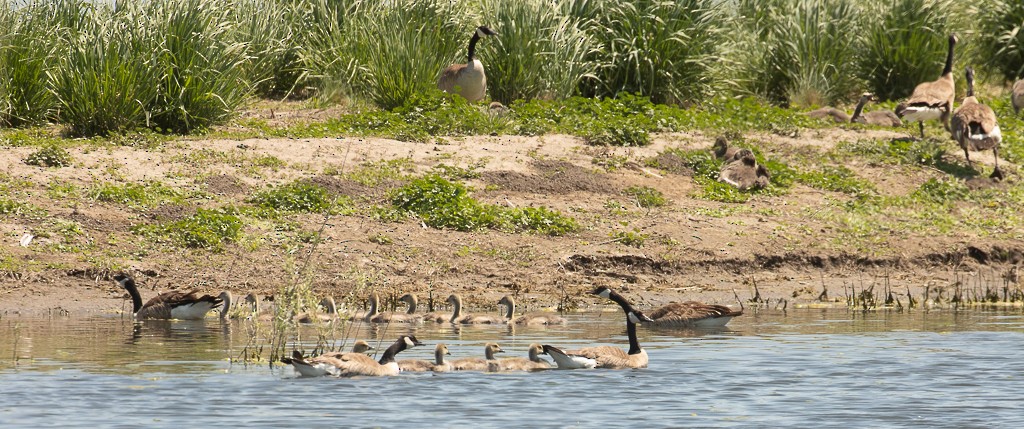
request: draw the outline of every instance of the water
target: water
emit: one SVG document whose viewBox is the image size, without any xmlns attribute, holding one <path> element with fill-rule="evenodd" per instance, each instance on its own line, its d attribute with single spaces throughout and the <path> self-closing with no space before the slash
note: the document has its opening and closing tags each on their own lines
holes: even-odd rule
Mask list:
<svg viewBox="0 0 1024 429">
<path fill-rule="evenodd" d="M 239 322 L 147 322 L 137 326 L 117 318 L 0 319 L 0 427 L 278 427 L 282 426 L 411 427 L 770 427 L 793 426 L 856 427 L 1022 427 L 1024 412 L 1020 393 L 1024 387 L 1024 315 L 1018 310 L 1007 312 L 858 313 L 835 309 L 751 313 L 731 321 L 727 330 L 705 332 L 639 329 L 641 343 L 650 353 L 651 367 L 641 370 L 546 371 L 535 373 L 499 373 L 409 374 L 388 378 L 295 378 L 290 367 L 232 364 L 249 339 L 247 325 Z M 443 340 L 455 357 L 482 355 L 483 343 L 497 340 L 507 352 L 503 357 L 524 355 L 531 341 L 562 345 L 612 344 L 627 347 L 621 312 L 571 316 L 567 327 L 518 329 L 491 326 L 455 328 L 441 325 L 360 329 L 353 335 L 385 348 L 398 335 L 411 332 L 428 345 L 402 353 L 399 358 L 432 359 L 433 345 Z M 302 331 L 311 349 L 318 333 L 311 328 Z M 344 330 L 327 334 L 340 339 Z"/>
</svg>

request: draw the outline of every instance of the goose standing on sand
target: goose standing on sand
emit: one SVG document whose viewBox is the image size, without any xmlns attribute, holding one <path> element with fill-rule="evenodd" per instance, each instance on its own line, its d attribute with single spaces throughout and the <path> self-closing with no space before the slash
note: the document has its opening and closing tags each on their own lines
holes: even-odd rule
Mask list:
<svg viewBox="0 0 1024 429">
<path fill-rule="evenodd" d="M 451 370 L 452 365 L 445 360 L 445 355 L 451 355 L 446 345 L 442 343 L 438 343 L 435 348 L 435 361 L 419 360 L 399 360 L 398 364 L 401 371 L 418 372 L 426 372 L 430 371 L 437 372 L 446 372 Z"/>
<path fill-rule="evenodd" d="M 471 103 L 481 100 L 485 97 L 486 87 L 486 78 L 483 64 L 475 56 L 476 43 L 483 37 L 498 35 L 486 26 L 478 26 L 468 44 L 468 56 L 466 64 L 453 64 L 442 71 L 437 83 L 439 89 L 445 92 L 459 94 Z"/>
<path fill-rule="evenodd" d="M 624 297 L 604 286 L 595 289 L 591 293 L 611 300 L 619 304 L 626 316 L 627 335 L 630 347 L 626 350 L 612 346 L 601 346 L 591 347 L 575 350 L 563 350 L 550 345 L 543 345 L 543 352 L 553 358 L 559 369 L 602 368 L 616 369 L 633 368 L 645 368 L 648 364 L 648 354 L 639 344 L 636 334 L 636 325 L 641 322 L 652 322 L 653 320 L 634 308 Z"/>
<path fill-rule="evenodd" d="M 306 359 L 296 350 L 291 358 L 281 358 L 282 362 L 291 365 L 300 375 L 308 377 L 315 376 L 332 375 L 340 377 L 369 376 L 388 376 L 399 375 L 400 369 L 395 357 L 398 353 L 412 347 L 422 345 L 414 336 L 403 336 L 399 337 L 397 341 L 387 348 L 379 361 L 375 361 L 364 353 L 333 353 Z"/>
<path fill-rule="evenodd" d="M 198 320 L 204 319 L 208 311 L 222 304 L 222 298 L 209 295 L 198 296 L 198 291 L 180 292 L 174 291 L 161 293 L 144 304 L 135 282 L 131 276 L 124 274 L 119 274 L 114 276 L 115 281 L 130 294 L 133 305 L 133 313 L 136 319 L 165 319 Z"/>
<path fill-rule="evenodd" d="M 923 122 L 929 120 L 942 120 L 946 130 L 950 131 L 950 117 L 952 113 L 955 94 L 955 85 L 952 72 L 953 68 L 954 47 L 958 40 L 957 34 L 950 34 L 948 41 L 948 49 L 946 61 L 941 75 L 937 80 L 918 84 L 908 100 L 896 107 L 895 112 L 899 117 L 907 121 L 918 121 L 920 130 L 921 138 L 924 138 L 924 127 Z"/>
<path fill-rule="evenodd" d="M 650 326 L 673 327 L 700 327 L 704 328 L 725 326 L 732 318 L 743 314 L 743 310 L 734 310 L 726 306 L 709 304 L 693 301 L 675 302 L 664 305 L 650 312 L 649 317 L 654 321 L 649 323 Z"/>
<path fill-rule="evenodd" d="M 528 358 L 517 357 L 498 360 L 490 365 L 489 372 L 502 371 L 530 371 L 548 369 L 552 368 L 551 363 L 539 357 L 543 352 L 543 346 L 539 344 L 535 343 L 529 345 Z"/>
<path fill-rule="evenodd" d="M 453 312 L 449 322 L 456 324 L 506 324 L 508 320 L 498 317 L 485 315 L 465 314 L 462 313 L 462 300 L 460 296 L 456 294 L 453 294 L 448 297 L 447 302 L 453 306 Z"/>
<path fill-rule="evenodd" d="M 887 110 L 879 110 L 867 112 L 863 112 L 863 109 L 868 102 L 876 100 L 873 94 L 869 93 L 863 93 L 860 99 L 851 118 L 851 122 L 883 126 L 896 127 L 900 127 L 904 124 L 894 112 Z"/>
<path fill-rule="evenodd" d="M 998 147 L 1001 141 L 1001 132 L 994 111 L 988 106 L 979 102 L 973 92 L 974 74 L 972 67 L 966 67 L 967 93 L 961 105 L 954 114 L 952 120 L 952 136 L 964 151 L 969 166 L 973 168 L 969 155 L 969 151 L 981 151 L 989 149 L 993 150 L 995 167 L 991 177 L 1000 181 L 1004 176 L 998 165 Z"/>
<path fill-rule="evenodd" d="M 370 318 L 370 322 L 377 323 L 417 323 L 422 321 L 422 317 L 414 314 L 416 303 L 416 299 L 413 295 L 406 293 L 399 298 L 399 301 L 405 302 L 409 305 L 407 312 L 403 313 L 387 312 L 379 313 Z"/>
<path fill-rule="evenodd" d="M 1011 102 L 1013 107 L 1015 111 L 1015 115 L 1018 115 L 1020 110 L 1024 107 L 1024 78 L 1016 81 L 1012 87 L 1011 94 Z"/>
<path fill-rule="evenodd" d="M 516 305 L 514 298 L 508 295 L 504 295 L 498 302 L 499 305 L 505 305 L 507 309 L 505 318 L 507 323 L 519 325 L 562 325 L 566 324 L 566 319 L 558 315 L 536 314 L 529 314 L 521 316 L 517 318 L 514 317 Z"/>
<path fill-rule="evenodd" d="M 485 346 L 485 358 L 474 357 L 457 359 L 450 361 L 451 369 L 455 371 L 487 371 L 491 368 L 490 364 L 496 362 L 495 354 L 505 352 L 497 343 L 487 343 Z"/>
</svg>

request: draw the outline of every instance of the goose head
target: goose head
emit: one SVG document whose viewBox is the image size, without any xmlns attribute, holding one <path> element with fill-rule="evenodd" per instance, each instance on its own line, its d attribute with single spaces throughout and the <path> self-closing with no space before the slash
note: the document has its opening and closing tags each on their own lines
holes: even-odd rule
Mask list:
<svg viewBox="0 0 1024 429">
<path fill-rule="evenodd" d="M 372 350 L 374 350 L 374 347 L 370 345 L 370 344 L 363 340 L 357 340 L 353 345 L 353 352 L 358 353 L 367 353 Z"/>
<path fill-rule="evenodd" d="M 222 301 L 220 313 L 220 318 L 225 320 L 228 316 L 228 313 L 231 308 L 232 304 L 232 294 L 228 291 L 222 291 L 217 297 Z"/>
<path fill-rule="evenodd" d="M 325 297 L 319 302 L 319 306 L 324 309 L 326 313 L 331 315 L 336 314 L 337 310 L 335 301 L 334 301 L 333 297 Z"/>
<path fill-rule="evenodd" d="M 480 26 L 476 28 L 476 33 L 479 37 L 494 36 L 498 35 L 498 34 L 489 28 L 485 26 Z"/>
</svg>

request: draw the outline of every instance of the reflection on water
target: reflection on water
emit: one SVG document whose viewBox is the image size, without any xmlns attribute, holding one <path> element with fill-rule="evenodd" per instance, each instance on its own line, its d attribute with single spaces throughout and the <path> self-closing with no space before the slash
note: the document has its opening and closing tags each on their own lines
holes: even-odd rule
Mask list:
<svg viewBox="0 0 1024 429">
<path fill-rule="evenodd" d="M 650 368 L 642 370 L 479 374 L 410 374 L 384 379 L 300 379 L 288 368 L 232 363 L 250 339 L 247 323 L 147 321 L 138 325 L 118 318 L 74 319 L 0 319 L 0 427 L 178 426 L 182 424 L 225 427 L 278 426 L 429 426 L 520 427 L 630 425 L 635 418 L 647 426 L 834 426 L 1019 427 L 1024 421 L 1017 396 L 1024 373 L 1017 358 L 1024 354 L 1024 315 L 1019 311 L 1001 312 L 862 313 L 834 310 L 747 313 L 717 332 L 639 328 L 640 340 L 651 356 Z M 525 356 L 529 343 L 540 342 L 569 347 L 598 344 L 627 345 L 621 313 L 570 315 L 568 326 L 525 328 L 426 324 L 419 326 L 346 325 L 303 329 L 300 347 L 311 351 L 319 337 L 329 339 L 333 348 L 347 348 L 353 339 L 365 339 L 382 350 L 400 334 L 412 333 L 429 345 L 404 352 L 399 358 L 432 359 L 433 344 L 448 343 L 454 358 L 482 355 L 484 342 L 497 340 L 507 352 L 504 357 Z M 203 415 L 201 423 L 188 417 Z"/>
</svg>

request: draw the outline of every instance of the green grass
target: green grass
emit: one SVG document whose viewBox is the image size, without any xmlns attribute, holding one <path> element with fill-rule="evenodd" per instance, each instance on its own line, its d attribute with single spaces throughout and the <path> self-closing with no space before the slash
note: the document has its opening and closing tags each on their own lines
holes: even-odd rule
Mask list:
<svg viewBox="0 0 1024 429">
<path fill-rule="evenodd" d="M 984 3 L 984 7 L 977 7 L 977 22 L 980 30 L 976 33 L 979 58 L 986 69 L 990 70 L 1001 78 L 1009 81 L 1021 78 L 1024 74 L 1024 3 L 1014 0 L 989 0 Z"/>
<path fill-rule="evenodd" d="M 95 185 L 86 191 L 86 197 L 99 201 L 120 204 L 135 208 L 144 208 L 166 203 L 182 203 L 186 197 L 185 193 L 155 181 L 140 183 L 126 183 L 122 184 L 106 182 Z"/>
<path fill-rule="evenodd" d="M 661 207 L 667 205 L 668 201 L 661 192 L 653 188 L 645 186 L 632 186 L 627 188 L 624 192 L 627 195 L 633 197 L 639 207 L 644 208 L 648 208 Z"/>
<path fill-rule="evenodd" d="M 38 150 L 28 155 L 24 161 L 26 164 L 44 167 L 64 167 L 72 165 L 73 159 L 70 153 L 58 144 L 52 143 L 43 146 Z"/>
<path fill-rule="evenodd" d="M 295 181 L 293 182 L 269 188 L 253 195 L 246 201 L 263 209 L 291 213 L 303 212 L 308 213 L 326 213 L 339 207 L 333 196 L 323 187 L 304 181 Z"/>
<path fill-rule="evenodd" d="M 650 238 L 649 234 L 642 233 L 638 230 L 631 231 L 614 231 L 609 234 L 612 239 L 624 245 L 639 248 L 644 246 L 646 240 Z"/>
</svg>

